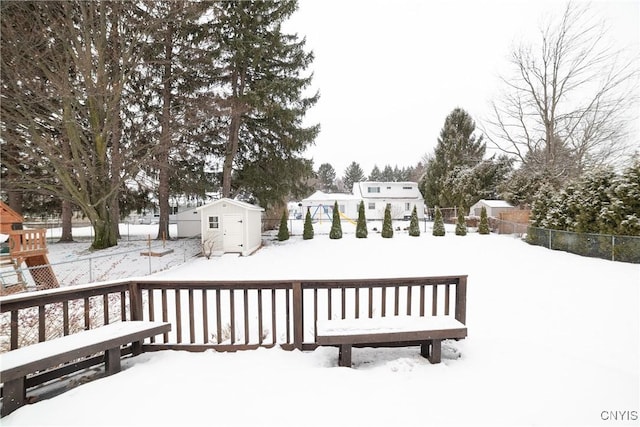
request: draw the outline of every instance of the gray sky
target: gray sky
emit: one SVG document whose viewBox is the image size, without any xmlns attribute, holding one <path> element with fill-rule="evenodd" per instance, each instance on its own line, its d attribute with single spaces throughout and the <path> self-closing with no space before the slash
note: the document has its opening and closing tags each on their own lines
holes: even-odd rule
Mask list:
<svg viewBox="0 0 640 427">
<path fill-rule="evenodd" d="M 299 9 L 285 25 L 285 30 L 307 38 L 307 47 L 315 53 L 313 90 L 320 90 L 321 97 L 318 103 L 307 115 L 307 123 L 320 123 L 322 128 L 315 145 L 305 154 L 314 160 L 315 169 L 324 162 L 332 164 L 340 178 L 351 161 L 359 162 L 367 176 L 374 165 L 413 166 L 427 153 L 432 153 L 446 116 L 456 107 L 465 108 L 478 124 L 487 116 L 489 103 L 500 92 L 499 72 L 504 73 L 508 55 L 514 45 L 535 35 L 544 18 L 562 11 L 565 2 L 534 0 L 456 0 L 450 1 L 390 0 L 299 0 Z M 618 46 L 627 46 L 636 57 L 640 57 L 640 0 L 592 2 L 592 10 L 611 24 L 610 35 Z"/>
</svg>

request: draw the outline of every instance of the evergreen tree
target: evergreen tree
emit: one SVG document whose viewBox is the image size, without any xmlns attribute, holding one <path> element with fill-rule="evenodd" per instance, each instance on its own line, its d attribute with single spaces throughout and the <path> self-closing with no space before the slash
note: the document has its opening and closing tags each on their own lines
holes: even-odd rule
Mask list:
<svg viewBox="0 0 640 427">
<path fill-rule="evenodd" d="M 303 231 L 303 240 L 306 240 L 313 239 L 314 235 L 314 231 L 312 223 L 312 220 L 309 208 L 308 207 L 305 217 L 305 219 Z"/>
<path fill-rule="evenodd" d="M 361 182 L 365 180 L 364 172 L 363 171 L 359 164 L 354 161 L 346 168 L 345 173 L 343 179 L 343 183 L 346 188 L 346 190 L 351 191 L 354 183 Z"/>
<path fill-rule="evenodd" d="M 385 208 L 384 217 L 382 228 L 382 232 L 381 234 L 383 238 L 393 238 L 393 230 L 391 214 L 391 204 L 388 203 Z"/>
<path fill-rule="evenodd" d="M 285 208 L 282 215 L 281 219 L 278 233 L 277 237 L 279 241 L 283 241 L 288 240 L 290 236 L 288 228 L 288 212 L 286 208 Z"/>
<path fill-rule="evenodd" d="M 383 180 L 382 173 L 377 165 L 374 165 L 374 166 L 368 178 L 368 181 L 372 181 L 374 182 L 381 181 Z"/>
<path fill-rule="evenodd" d="M 330 239 L 342 239 L 342 234 L 341 223 L 339 213 L 339 207 L 337 201 L 334 204 L 332 219 L 332 226 L 330 232 L 330 236 L 329 234 Z"/>
<path fill-rule="evenodd" d="M 418 223 L 417 207 L 414 205 L 411 216 L 410 220 L 409 233 L 410 236 L 416 236 L 414 237 L 420 236 L 419 221 Z"/>
<path fill-rule="evenodd" d="M 478 229 L 478 233 L 481 234 L 490 234 L 490 230 L 488 220 L 486 208 L 483 205 L 481 209 L 480 221 Z"/>
<path fill-rule="evenodd" d="M 316 175 L 319 181 L 320 186 L 319 190 L 326 192 L 334 192 L 336 189 L 335 180 L 336 182 L 336 174 L 335 170 L 331 164 L 327 163 L 322 163 L 319 167 Z"/>
<path fill-rule="evenodd" d="M 462 208 L 458 208 L 458 215 L 456 225 L 455 234 L 459 236 L 465 236 L 467 233 L 467 228 Z"/>
<path fill-rule="evenodd" d="M 435 236 L 445 236 L 445 229 L 443 217 L 441 212 L 438 206 L 436 206 L 435 209 L 434 218 L 434 222 L 432 235 Z"/>
<path fill-rule="evenodd" d="M 319 133 L 319 126 L 302 127 L 302 120 L 307 110 L 317 103 L 319 93 L 307 96 L 313 75 L 307 72 L 314 58 L 313 53 L 305 51 L 305 40 L 284 31 L 284 24 L 298 8 L 296 0 L 274 1 L 237 1 L 207 2 L 213 7 L 209 29 L 212 39 L 212 47 L 201 52 L 210 56 L 210 67 L 201 71 L 215 89 L 217 97 L 215 103 L 219 110 L 217 121 L 225 128 L 224 137 L 215 140 L 218 152 L 222 159 L 222 193 L 225 198 L 242 191 L 252 194 L 265 207 L 276 203 L 290 194 L 304 190 L 299 183 L 311 173 L 311 163 L 301 156 Z"/>
<path fill-rule="evenodd" d="M 481 162 L 486 150 L 486 146 L 483 142 L 482 136 L 476 139 L 475 133 L 475 123 L 469 114 L 461 108 L 456 108 L 446 117 L 444 126 L 441 131 L 434 153 L 428 160 L 426 166 L 426 172 L 422 184 L 425 201 L 429 206 L 455 206 L 455 201 L 449 200 L 444 192 L 446 188 L 445 181 L 449 174 L 461 168 L 466 169 L 474 166 Z"/>
<path fill-rule="evenodd" d="M 356 229 L 356 238 L 367 238 L 368 234 L 367 226 L 366 222 L 365 211 L 364 201 L 361 201 L 359 205 L 357 222 Z"/>
<path fill-rule="evenodd" d="M 386 165 L 383 170 L 381 174 L 381 178 L 380 180 L 384 182 L 394 182 L 395 180 L 395 176 L 393 168 L 389 165 Z"/>
</svg>

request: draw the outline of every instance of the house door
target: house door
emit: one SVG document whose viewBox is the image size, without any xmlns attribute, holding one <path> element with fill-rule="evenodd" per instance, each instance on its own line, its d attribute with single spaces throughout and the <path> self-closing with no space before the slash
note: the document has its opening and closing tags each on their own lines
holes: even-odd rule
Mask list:
<svg viewBox="0 0 640 427">
<path fill-rule="evenodd" d="M 243 250 L 244 226 L 243 222 L 242 215 L 238 214 L 229 214 L 223 216 L 223 241 L 224 243 L 223 252 L 242 252 Z"/>
</svg>

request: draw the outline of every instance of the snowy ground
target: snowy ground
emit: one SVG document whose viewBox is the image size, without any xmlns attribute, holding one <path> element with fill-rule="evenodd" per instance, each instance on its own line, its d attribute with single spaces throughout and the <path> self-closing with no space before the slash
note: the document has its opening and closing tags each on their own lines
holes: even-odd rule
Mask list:
<svg viewBox="0 0 640 427">
<path fill-rule="evenodd" d="M 352 225 L 345 223 L 345 237 L 331 241 L 326 234 L 330 223 L 316 224 L 316 238 L 305 242 L 298 235 L 283 243 L 268 239 L 264 248 L 249 257 L 192 258 L 182 265 L 154 275 L 169 278 L 246 279 L 384 277 L 468 274 L 467 322 L 469 338 L 448 344 L 451 353 L 460 352 L 461 358 L 445 358 L 442 364 L 432 365 L 418 355 L 418 348 L 384 349 L 353 349 L 354 369 L 337 368 L 337 349 L 322 347 L 311 353 L 276 349 L 232 353 L 167 351 L 146 354 L 124 361 L 124 372 L 84 384 L 53 398 L 29 405 L 2 419 L 2 425 L 85 425 L 345 426 L 504 425 L 637 425 L 640 414 L 640 266 L 582 257 L 532 246 L 512 237 L 479 235 L 432 237 L 429 230 L 416 239 L 398 231 L 392 240 L 370 231 L 369 239 L 355 239 Z"/>
</svg>

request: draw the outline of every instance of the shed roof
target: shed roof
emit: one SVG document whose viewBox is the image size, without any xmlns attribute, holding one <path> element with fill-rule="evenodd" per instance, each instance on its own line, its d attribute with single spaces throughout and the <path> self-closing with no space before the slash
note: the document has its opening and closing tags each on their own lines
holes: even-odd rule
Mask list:
<svg viewBox="0 0 640 427">
<path fill-rule="evenodd" d="M 477 204 L 483 203 L 484 204 L 489 207 L 496 208 L 512 208 L 513 206 L 507 202 L 503 200 L 489 200 L 481 199 Z"/>
<path fill-rule="evenodd" d="M 249 210 L 262 211 L 266 210 L 264 208 L 248 203 L 241 201 L 228 198 L 222 198 L 202 206 L 195 209 L 198 211 L 200 211 L 206 208 L 214 206 L 223 203 L 227 203 Z"/>
</svg>

